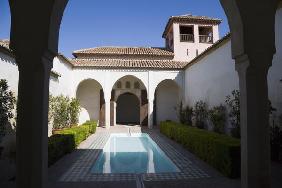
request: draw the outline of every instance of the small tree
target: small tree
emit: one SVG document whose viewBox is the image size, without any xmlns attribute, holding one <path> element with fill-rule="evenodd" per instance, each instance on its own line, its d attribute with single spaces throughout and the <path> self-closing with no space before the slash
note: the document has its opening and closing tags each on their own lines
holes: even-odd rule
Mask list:
<svg viewBox="0 0 282 188">
<path fill-rule="evenodd" d="M 78 100 L 73 98 L 71 99 L 68 97 L 62 95 L 54 97 L 52 96 L 49 97 L 49 114 L 48 119 L 49 117 L 49 123 L 53 124 L 53 129 L 60 129 L 70 127 L 70 126 L 78 123 L 78 118 L 80 110 L 80 108 Z"/>
<path fill-rule="evenodd" d="M 178 108 L 178 113 L 179 119 L 182 124 L 189 125 L 191 126 L 192 124 L 193 109 L 188 106 L 184 107 L 183 108 L 183 103 L 181 102 Z"/>
<path fill-rule="evenodd" d="M 16 99 L 11 91 L 8 90 L 8 85 L 6 80 L 2 79 L 0 79 L 0 134 L 4 135 L 5 133 L 5 128 L 10 119 L 14 117 L 13 111 L 15 106 L 16 100 Z"/>
<path fill-rule="evenodd" d="M 70 102 L 69 107 L 70 121 L 71 125 L 77 124 L 79 120 L 79 116 L 80 108 L 79 101 L 77 99 L 73 98 L 72 98 Z"/>
<path fill-rule="evenodd" d="M 212 121 L 214 127 L 213 128 L 214 132 L 220 133 L 221 134 L 225 132 L 224 127 L 225 129 L 226 115 L 226 110 L 225 106 L 221 105 L 220 106 L 216 106 L 212 108 L 209 112 L 209 116 L 211 121 Z"/>
<path fill-rule="evenodd" d="M 226 103 L 229 108 L 229 118 L 231 122 L 232 128 L 231 133 L 233 137 L 240 138 L 240 91 L 238 90 L 233 90 L 231 94 L 231 95 L 226 96 Z"/>
<path fill-rule="evenodd" d="M 201 128 L 199 129 L 204 129 L 205 127 L 205 122 L 208 116 L 208 112 L 206 103 L 202 101 L 198 101 L 195 105 L 193 113 L 196 121 L 196 127 Z"/>
</svg>

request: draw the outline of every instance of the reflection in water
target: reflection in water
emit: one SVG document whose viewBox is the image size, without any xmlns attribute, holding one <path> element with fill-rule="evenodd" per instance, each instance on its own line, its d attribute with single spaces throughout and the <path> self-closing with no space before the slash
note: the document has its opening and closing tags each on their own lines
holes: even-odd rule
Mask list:
<svg viewBox="0 0 282 188">
<path fill-rule="evenodd" d="M 112 134 L 109 140 L 105 146 L 103 150 L 92 169 L 92 173 L 149 173 L 172 172 L 179 172 L 179 170 L 172 162 L 163 152 L 150 137 L 146 134 L 133 134 L 130 136 L 127 134 Z"/>
</svg>

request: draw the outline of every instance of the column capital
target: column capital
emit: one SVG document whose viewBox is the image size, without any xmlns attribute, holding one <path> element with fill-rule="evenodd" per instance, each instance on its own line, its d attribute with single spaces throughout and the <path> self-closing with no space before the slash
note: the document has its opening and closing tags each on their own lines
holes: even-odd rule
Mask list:
<svg viewBox="0 0 282 188">
<path fill-rule="evenodd" d="M 245 54 L 238 56 L 235 57 L 235 63 L 236 63 L 235 67 L 237 71 L 237 72 L 241 72 L 257 74 L 263 74 L 261 73 L 267 74 L 268 70 L 271 66 L 272 65 L 273 53 L 269 51 L 267 52 L 256 54 L 251 53 L 249 54 Z"/>
</svg>

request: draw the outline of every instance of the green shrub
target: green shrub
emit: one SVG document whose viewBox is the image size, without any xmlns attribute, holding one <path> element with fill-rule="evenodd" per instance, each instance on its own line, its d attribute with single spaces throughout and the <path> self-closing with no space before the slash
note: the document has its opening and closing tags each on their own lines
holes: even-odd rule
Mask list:
<svg viewBox="0 0 282 188">
<path fill-rule="evenodd" d="M 73 125 L 77 124 L 79 120 L 79 117 L 80 107 L 78 99 L 72 98 L 70 101 L 69 106 L 70 122 Z"/>
<path fill-rule="evenodd" d="M 48 164 L 49 166 L 53 164 L 67 153 L 71 153 L 75 148 L 74 138 L 73 135 L 69 134 L 62 135 L 58 134 L 54 134 L 48 138 Z"/>
<path fill-rule="evenodd" d="M 196 102 L 193 113 L 195 113 L 192 115 L 194 115 L 196 122 L 196 127 L 201 128 L 199 129 L 204 129 L 205 127 L 205 122 L 208 116 L 207 104 L 203 101 L 200 101 Z"/>
<path fill-rule="evenodd" d="M 80 108 L 78 100 L 74 98 L 70 98 L 62 95 L 54 97 L 50 95 L 49 100 L 49 114 L 48 119 L 53 125 L 53 129 L 59 129 L 72 127 L 70 126 L 78 123 L 78 118 L 80 110 Z"/>
<path fill-rule="evenodd" d="M 89 126 L 89 130 L 91 134 L 95 133 L 96 132 L 97 122 L 93 121 L 87 121 L 82 125 L 88 125 Z"/>
<path fill-rule="evenodd" d="M 97 122 L 93 121 L 88 121 L 82 125 L 64 129 L 54 131 L 54 133 L 50 138 L 49 136 L 48 145 L 48 164 L 51 165 L 53 164 L 63 156 L 68 153 L 72 152 L 76 147 L 90 135 L 96 132 L 96 130 Z"/>
<path fill-rule="evenodd" d="M 221 134 L 225 133 L 225 128 L 226 116 L 226 110 L 224 106 L 222 105 L 218 106 L 216 106 L 209 110 L 209 115 L 211 122 L 212 120 L 213 126 L 213 131 Z"/>
<path fill-rule="evenodd" d="M 178 114 L 180 122 L 186 125 L 190 125 L 191 127 L 192 123 L 193 109 L 194 108 L 190 108 L 189 106 L 184 107 L 182 102 L 181 102 L 178 108 Z"/>
<path fill-rule="evenodd" d="M 8 88 L 8 84 L 6 80 L 4 79 L 0 79 L 0 137 L 5 134 L 5 128 L 10 119 L 14 117 L 14 115 L 13 111 L 15 106 L 16 100 L 16 99 L 13 94 Z"/>
<path fill-rule="evenodd" d="M 240 176 L 240 140 L 230 137 L 226 135 L 222 135 L 204 130 L 192 127 L 185 126 L 185 125 L 173 122 L 161 122 L 160 127 L 160 131 L 165 135 L 174 140 L 182 145 L 201 159 L 217 169 L 223 174 L 231 178 L 236 178 Z"/>
<path fill-rule="evenodd" d="M 229 108 L 229 119 L 231 123 L 232 127 L 231 133 L 233 137 L 238 138 L 240 138 L 241 137 L 240 132 L 240 91 L 238 90 L 233 90 L 231 94 L 231 95 L 226 96 L 226 103 Z"/>
</svg>

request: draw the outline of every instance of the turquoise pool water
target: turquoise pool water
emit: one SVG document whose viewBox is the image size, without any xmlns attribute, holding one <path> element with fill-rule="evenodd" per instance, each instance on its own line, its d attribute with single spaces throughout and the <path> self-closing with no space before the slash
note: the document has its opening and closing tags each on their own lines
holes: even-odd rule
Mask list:
<svg viewBox="0 0 282 188">
<path fill-rule="evenodd" d="M 181 172 L 175 165 L 158 146 L 146 133 L 142 133 L 140 134 L 112 134 L 106 144 L 91 170 L 92 173 L 154 173 L 177 172 Z"/>
</svg>

